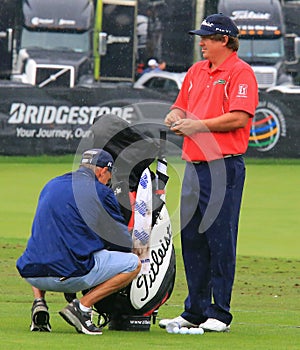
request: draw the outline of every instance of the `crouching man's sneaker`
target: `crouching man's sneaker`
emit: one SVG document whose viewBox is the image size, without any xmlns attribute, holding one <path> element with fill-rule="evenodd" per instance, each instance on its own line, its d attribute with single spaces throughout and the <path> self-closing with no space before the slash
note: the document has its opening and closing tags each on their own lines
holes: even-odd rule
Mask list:
<svg viewBox="0 0 300 350">
<path fill-rule="evenodd" d="M 79 300 L 75 299 L 63 309 L 59 313 L 65 320 L 67 322 L 71 325 L 75 327 L 78 332 L 90 335 L 101 335 L 103 330 L 95 326 L 92 322 L 92 312 L 85 312 L 80 309 L 79 304 Z"/>
<path fill-rule="evenodd" d="M 49 312 L 48 311 L 48 307 L 44 299 L 42 298 L 38 298 L 34 300 L 31 311 L 31 320 L 30 331 L 43 332 L 51 332 L 51 327 L 49 322 L 50 318 Z"/>
<path fill-rule="evenodd" d="M 226 325 L 226 324 L 216 319 L 210 318 L 209 317 L 206 321 L 206 322 L 200 324 L 198 328 L 202 328 L 205 332 L 228 332 L 230 329 L 230 325 Z"/>
<path fill-rule="evenodd" d="M 184 327 L 191 328 L 195 328 L 199 326 L 197 325 L 192 323 L 186 320 L 181 316 L 178 316 L 178 317 L 171 319 L 164 319 L 160 320 L 159 325 L 160 328 L 166 328 L 167 324 L 172 323 L 178 323 L 178 327 L 180 328 Z"/>
</svg>

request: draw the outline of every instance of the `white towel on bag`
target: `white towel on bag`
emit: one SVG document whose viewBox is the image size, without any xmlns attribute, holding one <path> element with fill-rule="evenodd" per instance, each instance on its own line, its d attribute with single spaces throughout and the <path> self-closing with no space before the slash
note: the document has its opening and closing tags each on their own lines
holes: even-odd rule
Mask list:
<svg viewBox="0 0 300 350">
<path fill-rule="evenodd" d="M 137 190 L 135 205 L 134 217 L 133 238 L 133 244 L 134 250 L 138 255 L 141 261 L 142 265 L 141 269 L 140 274 L 148 274 L 150 270 L 150 238 L 152 227 L 152 186 L 151 175 L 150 171 L 147 167 L 142 174 L 139 183 Z"/>
</svg>

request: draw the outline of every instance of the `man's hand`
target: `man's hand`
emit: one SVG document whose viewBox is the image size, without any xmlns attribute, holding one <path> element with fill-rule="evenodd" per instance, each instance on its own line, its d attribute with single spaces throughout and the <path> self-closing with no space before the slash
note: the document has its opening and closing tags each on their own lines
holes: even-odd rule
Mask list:
<svg viewBox="0 0 300 350">
<path fill-rule="evenodd" d="M 206 131 L 206 128 L 202 121 L 198 120 L 186 119 L 182 119 L 172 124 L 170 129 L 176 134 L 181 136 L 186 135 L 184 136 L 188 136 L 198 132 L 202 132 Z"/>
<path fill-rule="evenodd" d="M 173 124 L 179 121 L 184 118 L 185 118 L 185 114 L 182 110 L 178 109 L 173 109 L 166 115 L 165 120 L 165 125 L 171 128 Z"/>
<path fill-rule="evenodd" d="M 248 122 L 250 115 L 243 111 L 235 111 L 223 114 L 217 117 L 205 119 L 197 119 L 191 114 L 187 114 L 187 118 L 184 112 L 178 109 L 173 109 L 167 116 L 165 120 L 166 125 L 168 125 L 172 131 L 178 135 L 184 135 L 188 136 L 196 133 L 219 132 L 226 132 L 234 130 L 245 127 Z M 183 115 L 182 119 L 178 117 Z"/>
<path fill-rule="evenodd" d="M 144 260 L 148 258 L 149 258 L 149 252 L 150 248 L 147 246 L 142 246 L 138 247 L 134 247 L 132 250 L 133 253 L 138 256 L 140 260 Z"/>
</svg>

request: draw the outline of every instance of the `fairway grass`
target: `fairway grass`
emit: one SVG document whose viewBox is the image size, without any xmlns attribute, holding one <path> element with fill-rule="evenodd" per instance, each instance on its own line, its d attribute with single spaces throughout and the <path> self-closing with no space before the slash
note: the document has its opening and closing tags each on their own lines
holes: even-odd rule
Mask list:
<svg viewBox="0 0 300 350">
<path fill-rule="evenodd" d="M 298 350 L 300 338 L 299 305 L 299 281 L 300 261 L 283 259 L 238 256 L 237 271 L 232 303 L 232 310 L 234 317 L 230 332 L 220 334 L 206 333 L 202 335 L 184 335 L 168 334 L 165 330 L 158 328 L 158 322 L 151 326 L 150 332 L 134 332 L 112 331 L 105 327 L 101 336 L 92 336 L 80 335 L 58 315 L 58 311 L 66 305 L 63 295 L 58 293 L 47 293 L 47 299 L 51 316 L 52 333 L 33 333 L 29 331 L 32 296 L 29 285 L 20 278 L 15 268 L 15 261 L 24 249 L 24 245 L 20 244 L 5 243 L 2 237 L 0 244 L 1 253 L 0 266 L 1 289 L 0 302 L 0 333 L 2 348 L 6 350 L 27 349 L 120 349 L 124 350 L 139 349 L 174 349 L 183 350 L 189 349 L 254 350 Z M 159 309 L 158 318 L 178 316 L 182 310 L 183 301 L 186 295 L 186 288 L 180 251 L 177 247 L 177 273 L 174 290 L 170 299 Z"/>
<path fill-rule="evenodd" d="M 40 190 L 49 179 L 72 169 L 73 165 L 72 156 L 59 158 L 49 158 L 45 157 L 32 159 L 0 157 L 0 186 L 1 191 L 0 216 L 0 277 L 1 283 L 0 306 L 0 328 L 1 346 L 4 350 L 19 349 L 123 349 L 174 349 L 183 350 L 189 349 L 222 350 L 296 350 L 300 349 L 300 263 L 299 255 L 300 237 L 300 191 L 300 161 L 247 161 L 247 177 L 242 207 L 238 249 L 237 270 L 232 302 L 232 312 L 234 317 L 230 332 L 225 334 L 183 335 L 168 334 L 156 324 L 151 326 L 150 332 L 131 332 L 111 331 L 105 328 L 101 336 L 90 336 L 80 335 L 58 315 L 58 311 L 67 304 L 60 293 L 49 293 L 47 299 L 50 308 L 52 333 L 30 333 L 29 329 L 32 298 L 30 286 L 19 276 L 14 263 L 25 247 Z M 167 188 L 167 203 L 172 222 L 177 261 L 177 271 L 174 291 L 170 299 L 159 310 L 158 319 L 177 316 L 181 313 L 184 299 L 187 293 L 180 251 L 178 214 L 179 206 L 180 183 L 183 172 L 183 163 L 179 161 L 170 161 L 169 170 L 170 178 Z"/>
</svg>

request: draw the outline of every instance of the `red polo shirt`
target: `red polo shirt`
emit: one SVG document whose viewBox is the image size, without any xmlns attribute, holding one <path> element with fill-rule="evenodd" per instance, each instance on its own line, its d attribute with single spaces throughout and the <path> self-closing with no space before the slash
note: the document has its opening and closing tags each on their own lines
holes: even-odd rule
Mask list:
<svg viewBox="0 0 300 350">
<path fill-rule="evenodd" d="M 202 120 L 216 117 L 228 112 L 239 110 L 244 111 L 253 116 L 258 103 L 258 91 L 256 79 L 252 68 L 245 62 L 238 58 L 237 53 L 233 52 L 217 69 L 211 71 L 208 60 L 200 61 L 196 63 L 188 70 L 181 89 L 177 98 L 171 109 L 179 108 L 187 112 L 187 118 L 199 119 Z M 226 155 L 233 154 L 243 154 L 247 149 L 251 122 L 250 118 L 246 127 L 226 132 L 218 132 L 196 133 L 190 136 L 184 138 L 182 158 L 188 161 L 208 161 L 221 158 Z"/>
</svg>

